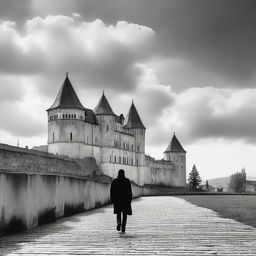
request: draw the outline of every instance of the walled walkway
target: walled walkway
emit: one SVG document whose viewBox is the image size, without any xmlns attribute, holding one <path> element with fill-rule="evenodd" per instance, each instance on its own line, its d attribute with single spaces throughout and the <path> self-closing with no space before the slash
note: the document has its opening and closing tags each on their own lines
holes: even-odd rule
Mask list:
<svg viewBox="0 0 256 256">
<path fill-rule="evenodd" d="M 25 234 L 16 235 L 5 237 L 0 239 L 0 255 L 59 255 L 169 255 L 193 255 L 197 256 L 202 255 L 256 255 L 256 229 L 246 225 L 231 220 L 218 217 L 216 213 L 211 210 L 195 206 L 182 199 L 175 197 L 145 197 L 133 201 L 133 207 L 134 215 L 128 218 L 127 232 L 124 234 L 119 234 L 115 229 L 115 224 L 114 217 L 111 206 L 105 207 L 60 220 L 53 224 L 43 226 Z"/>
</svg>

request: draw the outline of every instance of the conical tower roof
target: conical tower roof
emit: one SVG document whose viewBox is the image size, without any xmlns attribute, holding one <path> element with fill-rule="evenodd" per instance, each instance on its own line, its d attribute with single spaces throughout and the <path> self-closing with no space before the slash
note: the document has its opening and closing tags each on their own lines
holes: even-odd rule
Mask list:
<svg viewBox="0 0 256 256">
<path fill-rule="evenodd" d="M 178 140 L 175 134 L 174 134 L 171 141 L 170 142 L 167 148 L 164 153 L 173 152 L 182 152 L 186 153 L 186 152 Z"/>
<path fill-rule="evenodd" d="M 85 109 L 78 98 L 78 97 L 68 77 L 68 74 L 66 74 L 66 77 L 58 94 L 53 104 L 48 110 L 54 109 L 57 108 L 74 108 Z"/>
<path fill-rule="evenodd" d="M 97 115 L 115 115 L 107 99 L 104 94 L 104 91 L 103 94 L 99 102 L 96 107 L 95 106 L 94 113 Z"/>
<path fill-rule="evenodd" d="M 141 120 L 139 115 L 133 102 L 132 103 L 128 113 L 124 123 L 125 123 L 124 127 L 127 128 L 133 128 L 146 129 Z"/>
</svg>

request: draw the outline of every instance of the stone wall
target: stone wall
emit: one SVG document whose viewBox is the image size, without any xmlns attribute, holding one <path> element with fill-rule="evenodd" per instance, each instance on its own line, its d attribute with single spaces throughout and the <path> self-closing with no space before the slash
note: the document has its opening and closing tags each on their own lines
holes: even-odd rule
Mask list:
<svg viewBox="0 0 256 256">
<path fill-rule="evenodd" d="M 71 215 L 80 212 L 102 206 L 110 202 L 110 183 L 83 179 L 53 175 L 28 174 L 16 173 L 8 173 L 0 172 L 0 234 L 6 234 L 33 228 L 33 227 L 53 221 L 58 218 Z M 143 189 L 133 184 L 132 188 L 134 197 L 142 195 Z"/>
<path fill-rule="evenodd" d="M 186 174 L 185 172 L 181 172 L 174 164 L 168 161 L 160 160 L 156 160 L 152 157 L 146 156 L 146 167 L 142 172 L 142 176 L 141 178 L 144 182 L 144 184 L 159 185 L 173 187 L 184 187 L 186 183 Z"/>
<path fill-rule="evenodd" d="M 30 229 L 38 225 L 52 221 L 56 219 L 83 211 L 99 207 L 110 202 L 110 187 L 111 179 L 96 171 L 97 167 L 93 158 L 89 158 L 79 161 L 46 153 L 0 144 L 0 234 L 6 234 L 21 230 Z M 136 197 L 143 195 L 143 188 L 132 183 L 133 196 Z"/>
<path fill-rule="evenodd" d="M 7 172 L 12 172 L 36 174 L 43 174 L 62 175 L 74 177 L 82 177 L 93 176 L 95 173 L 100 174 L 98 169 L 94 158 L 89 157 L 82 160 L 76 160 L 71 158 L 59 156 L 55 155 L 34 150 L 31 150 L 23 148 L 15 147 L 3 144 L 0 144 L 0 170 Z"/>
</svg>

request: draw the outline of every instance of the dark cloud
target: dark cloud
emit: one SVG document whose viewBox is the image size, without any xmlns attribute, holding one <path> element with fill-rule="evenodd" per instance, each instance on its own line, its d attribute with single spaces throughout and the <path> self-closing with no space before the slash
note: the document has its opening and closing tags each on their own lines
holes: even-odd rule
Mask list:
<svg viewBox="0 0 256 256">
<path fill-rule="evenodd" d="M 256 42 L 256 18 L 255 14 L 256 6 L 256 2 L 252 0 L 235 1 L 229 0 L 196 0 L 192 1 L 188 0 L 161 0 L 119 1 L 109 0 L 103 2 L 99 0 L 89 1 L 65 1 L 50 1 L 41 9 L 40 1 L 34 6 L 34 10 L 45 15 L 50 11 L 54 13 L 62 12 L 68 14 L 71 12 L 78 12 L 82 14 L 85 19 L 90 20 L 100 17 L 106 22 L 112 24 L 119 20 L 124 20 L 148 26 L 155 30 L 157 34 L 159 48 L 158 52 L 161 57 L 178 58 L 187 62 L 192 69 L 202 70 L 202 72 L 211 73 L 208 83 L 212 83 L 219 87 L 255 87 L 255 75 L 256 59 L 254 47 Z M 168 78 L 168 84 L 172 84 L 177 87 L 176 78 L 172 79 L 173 73 Z M 201 80 L 198 78 L 199 86 L 205 86 L 206 79 Z M 187 80 L 193 80 L 194 75 L 187 73 Z M 178 83 L 183 87 L 189 87 L 189 85 Z M 179 73 L 183 71 L 182 66 Z M 224 78 L 222 82 L 220 78 Z"/>
<path fill-rule="evenodd" d="M 175 132 L 181 136 L 185 143 L 190 143 L 207 138 L 220 138 L 232 140 L 242 140 L 248 143 L 255 143 L 256 139 L 255 131 L 254 127 L 256 122 L 255 111 L 256 113 L 256 106 L 254 103 L 256 95 L 256 89 L 240 90 L 227 90 L 212 88 L 192 88 L 176 95 L 175 100 L 175 104 L 165 110 L 165 112 L 162 116 L 161 120 L 163 128 L 161 134 L 157 133 L 157 129 L 152 128 L 151 141 L 152 144 L 159 143 L 159 144 L 163 143 L 169 133 Z"/>
<path fill-rule="evenodd" d="M 154 36 L 154 32 L 149 28 L 135 24 L 130 24 L 126 22 L 119 22 L 113 26 L 109 26 L 100 20 L 87 23 L 72 17 L 64 16 L 49 16 L 44 19 L 38 17 L 26 22 L 24 34 L 17 31 L 15 25 L 9 22 L 4 22 L 0 25 L 0 29 L 2 40 L 0 40 L 0 58 L 1 56 L 0 71 L 4 74 L 25 74 L 35 78 L 38 86 L 42 92 L 51 92 L 54 85 L 58 86 L 57 77 L 67 71 L 71 72 L 78 81 L 79 86 L 106 88 L 110 88 L 120 91 L 130 91 L 135 88 L 137 79 L 140 74 L 140 70 L 136 65 L 137 62 L 144 61 L 149 58 L 153 46 Z"/>
<path fill-rule="evenodd" d="M 17 22 L 18 24 L 21 23 L 32 15 L 31 8 L 31 4 L 32 0 L 25 0 L 21 1 L 17 0 L 0 0 L 0 20 L 11 20 Z"/>
</svg>

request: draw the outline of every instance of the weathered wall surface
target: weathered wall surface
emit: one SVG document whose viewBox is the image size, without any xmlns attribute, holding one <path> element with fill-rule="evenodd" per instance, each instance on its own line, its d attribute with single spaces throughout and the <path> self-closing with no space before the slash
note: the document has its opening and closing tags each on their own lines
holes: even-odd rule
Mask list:
<svg viewBox="0 0 256 256">
<path fill-rule="evenodd" d="M 146 159 L 146 167 L 142 172 L 142 178 L 144 182 L 144 184 L 159 185 L 174 187 L 184 187 L 186 183 L 186 174 L 185 172 L 180 170 L 175 164 L 171 164 L 170 162 L 161 160 L 156 160 L 153 158 L 147 156 Z"/>
<path fill-rule="evenodd" d="M 11 146 L 3 144 L 0 144 L 0 170 L 8 172 L 12 172 L 38 174 L 45 174 L 62 175 L 74 177 L 82 177 L 93 176 L 94 174 L 99 172 L 94 158 L 86 158 L 82 160 L 77 160 L 69 158 L 65 158 L 51 154 L 46 153 L 33 150 L 25 149 Z"/>
<path fill-rule="evenodd" d="M 32 228 L 41 224 L 49 222 L 61 217 L 66 216 L 101 206 L 110 202 L 110 183 L 76 178 L 52 175 L 29 174 L 7 173 L 0 172 L 0 235 Z M 136 197 L 143 195 L 143 188 L 132 184 L 133 196 Z"/>
<path fill-rule="evenodd" d="M 50 154 L 23 149 L 0 144 L 0 234 L 10 233 L 21 230 L 33 228 L 38 225 L 52 221 L 58 218 L 101 206 L 110 202 L 110 178 L 102 175 L 95 176 L 95 168 L 97 167 L 94 159 L 90 158 L 78 161 L 71 159 L 65 159 Z M 143 195 L 143 188 L 133 184 L 132 187 L 134 198 Z"/>
</svg>

